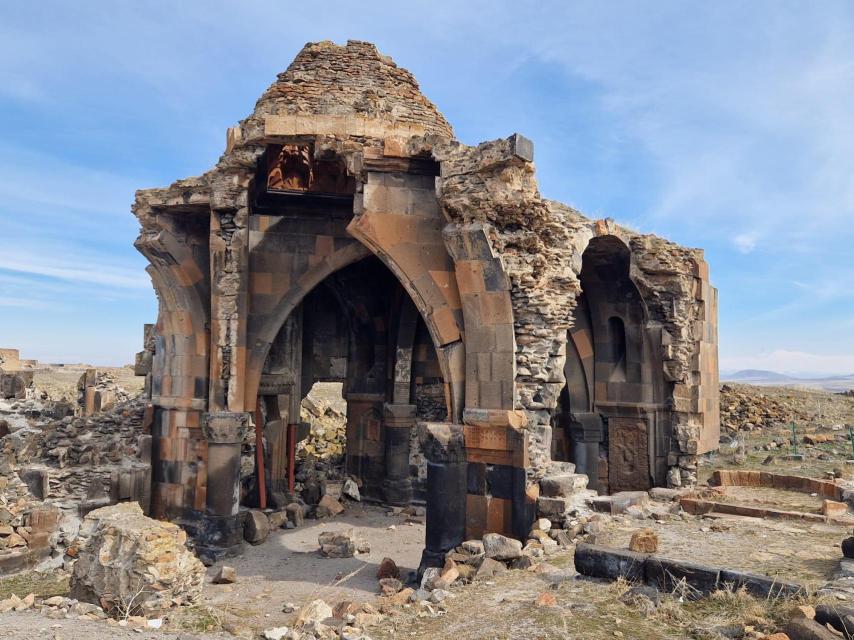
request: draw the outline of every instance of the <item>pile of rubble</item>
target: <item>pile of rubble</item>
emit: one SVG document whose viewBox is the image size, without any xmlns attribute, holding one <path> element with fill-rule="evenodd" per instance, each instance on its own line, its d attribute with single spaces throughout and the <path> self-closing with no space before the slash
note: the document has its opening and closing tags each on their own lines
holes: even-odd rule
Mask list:
<svg viewBox="0 0 854 640">
<path fill-rule="evenodd" d="M 99 605 L 111 614 L 156 616 L 171 607 L 195 601 L 201 594 L 205 572 L 204 564 L 186 547 L 187 533 L 177 525 L 147 518 L 137 502 L 127 502 L 95 510 L 86 516 L 80 530 L 80 538 L 86 541 L 74 566 L 71 584 L 71 595 L 78 600 Z"/>
<path fill-rule="evenodd" d="M 300 416 L 301 421 L 309 423 L 310 427 L 308 438 L 299 443 L 297 449 L 297 456 L 304 459 L 309 456 L 336 464 L 340 463 L 343 459 L 346 442 L 346 416 L 340 407 L 308 395 L 302 402 Z"/>
<path fill-rule="evenodd" d="M 71 597 L 55 596 L 37 601 L 33 593 L 23 598 L 13 595 L 0 602 L 0 612 L 34 609 L 53 619 L 71 619 L 106 620 L 120 626 L 157 629 L 163 625 L 162 614 L 175 605 L 191 603 L 200 598 L 205 574 L 204 566 L 186 546 L 186 533 L 176 525 L 147 518 L 136 502 L 114 505 L 93 511 L 87 515 L 77 535 L 79 557 L 74 564 L 71 579 Z"/>
<path fill-rule="evenodd" d="M 92 509 L 127 500 L 139 500 L 146 508 L 150 498 L 150 436 L 143 435 L 146 412 L 144 398 L 136 398 L 119 405 L 109 411 L 88 418 L 67 416 L 59 420 L 41 422 L 48 415 L 43 402 L 36 400 L 16 404 L 6 421 L 7 435 L 0 434 L 0 575 L 38 566 L 45 568 L 70 566 L 80 546 L 78 535 L 81 518 Z M 20 413 L 28 406 L 30 413 Z"/>
<path fill-rule="evenodd" d="M 735 432 L 743 430 L 763 429 L 785 426 L 793 422 L 801 423 L 810 419 L 810 415 L 804 408 L 794 401 L 788 401 L 780 397 L 772 397 L 764 393 L 759 388 L 742 385 L 733 385 L 723 384 L 721 388 L 720 396 L 721 422 L 722 431 Z"/>
</svg>

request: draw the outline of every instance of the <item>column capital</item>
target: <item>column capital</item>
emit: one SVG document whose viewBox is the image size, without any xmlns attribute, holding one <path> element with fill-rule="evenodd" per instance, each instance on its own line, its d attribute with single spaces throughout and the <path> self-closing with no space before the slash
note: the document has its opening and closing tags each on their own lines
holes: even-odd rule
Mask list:
<svg viewBox="0 0 854 640">
<path fill-rule="evenodd" d="M 385 426 L 413 426 L 416 418 L 416 405 L 412 404 L 400 404 L 386 403 L 383 407 L 383 417 Z"/>
<path fill-rule="evenodd" d="M 202 414 L 201 426 L 202 432 L 206 440 L 212 444 L 237 444 L 242 442 L 249 429 L 249 413 L 221 411 Z"/>
<path fill-rule="evenodd" d="M 466 458 L 466 451 L 463 425 L 447 423 L 418 422 L 418 435 L 427 459 L 430 463 L 464 462 Z"/>
</svg>

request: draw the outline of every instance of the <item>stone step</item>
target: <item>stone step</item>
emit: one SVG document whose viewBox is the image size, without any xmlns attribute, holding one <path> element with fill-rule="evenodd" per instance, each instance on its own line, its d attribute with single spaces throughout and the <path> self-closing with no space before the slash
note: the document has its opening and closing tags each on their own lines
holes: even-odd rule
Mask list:
<svg viewBox="0 0 854 640">
<path fill-rule="evenodd" d="M 541 495 L 547 497 L 553 498 L 558 497 L 568 497 L 579 491 L 586 490 L 589 480 L 586 474 L 564 473 L 545 477 L 540 481 Z"/>
<path fill-rule="evenodd" d="M 539 516 L 551 519 L 560 519 L 574 510 L 581 508 L 589 508 L 589 502 L 594 499 L 597 495 L 596 491 L 585 489 L 578 489 L 572 496 L 560 497 L 540 496 L 537 500 L 537 512 Z"/>
</svg>

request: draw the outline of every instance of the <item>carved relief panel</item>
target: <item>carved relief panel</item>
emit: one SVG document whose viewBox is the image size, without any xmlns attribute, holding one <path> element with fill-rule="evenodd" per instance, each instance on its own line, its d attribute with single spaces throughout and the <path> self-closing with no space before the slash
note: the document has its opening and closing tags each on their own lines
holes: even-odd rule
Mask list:
<svg viewBox="0 0 854 640">
<path fill-rule="evenodd" d="M 635 418 L 608 418 L 608 465 L 609 487 L 611 493 L 633 490 L 646 490 L 651 487 L 649 461 L 649 445 L 648 426 L 645 420 Z"/>
</svg>

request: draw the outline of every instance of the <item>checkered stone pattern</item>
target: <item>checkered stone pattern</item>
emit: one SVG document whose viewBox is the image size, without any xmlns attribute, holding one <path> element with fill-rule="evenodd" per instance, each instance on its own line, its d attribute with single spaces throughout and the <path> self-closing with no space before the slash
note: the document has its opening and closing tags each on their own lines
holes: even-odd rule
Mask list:
<svg viewBox="0 0 854 640">
<path fill-rule="evenodd" d="M 208 351 L 210 337 L 206 326 L 208 318 L 206 301 L 209 297 L 208 254 L 206 230 L 203 225 L 185 223 L 178 217 L 162 217 L 164 228 L 155 236 L 142 239 L 136 244 L 152 263 L 148 269 L 158 295 L 160 311 L 155 331 L 155 353 L 152 364 L 151 393 L 155 410 L 152 427 L 152 513 L 158 517 L 175 518 L 204 506 L 204 489 L 206 478 L 204 471 L 205 444 L 199 432 L 199 415 L 207 406 L 209 364 Z"/>
</svg>

